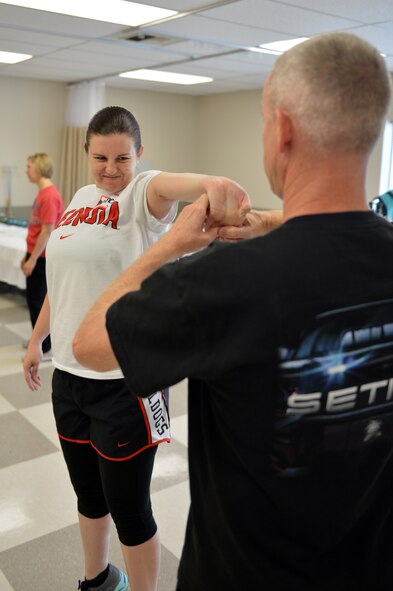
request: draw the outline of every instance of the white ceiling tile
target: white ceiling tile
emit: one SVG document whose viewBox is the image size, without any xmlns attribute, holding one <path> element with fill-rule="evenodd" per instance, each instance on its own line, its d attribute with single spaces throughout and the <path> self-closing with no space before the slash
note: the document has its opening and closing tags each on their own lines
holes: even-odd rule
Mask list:
<svg viewBox="0 0 393 591">
<path fill-rule="evenodd" d="M 4 40 L 0 38 L 0 50 L 5 51 L 21 53 L 29 54 L 35 56 L 48 53 L 48 52 L 53 50 L 53 48 L 49 46 L 39 45 L 31 43 L 27 43 L 22 41 L 8 40 Z"/>
<path fill-rule="evenodd" d="M 4 40 L 10 40 L 17 42 L 31 43 L 32 45 L 43 46 L 50 48 L 54 48 L 63 47 L 79 41 L 69 36 L 54 35 L 46 33 L 29 30 L 10 27 L 6 27 L 0 26 L 0 42 Z"/>
<path fill-rule="evenodd" d="M 139 44 L 134 45 L 129 43 L 120 46 L 109 43 L 104 39 L 99 41 L 88 43 L 72 48 L 81 53 L 88 53 L 100 59 L 110 59 L 115 64 L 116 62 L 120 63 L 128 60 L 145 61 L 148 63 L 159 63 L 182 60 L 189 57 L 183 53 L 176 51 L 174 46 L 164 47 L 156 47 L 155 49 Z"/>
<path fill-rule="evenodd" d="M 324 14 L 328 14 L 356 20 L 362 23 L 377 23 L 389 19 L 393 19 L 393 2 L 390 0 L 373 0 L 371 3 L 370 0 L 349 0 L 345 1 L 341 0 L 308 0 L 285 0 L 285 4 L 306 8 L 317 11 Z M 280 0 L 273 0 L 274 2 L 281 3 Z"/>
<path fill-rule="evenodd" d="M 369 26 L 363 26 L 352 29 L 352 32 L 372 44 L 382 52 L 388 55 L 393 55 L 393 20 L 388 23 Z"/>
<path fill-rule="evenodd" d="M 168 48 L 173 49 L 177 51 L 193 57 L 197 57 L 207 55 L 212 55 L 223 52 L 223 46 L 213 43 L 201 41 L 186 40 L 186 41 L 179 40 Z"/>
<path fill-rule="evenodd" d="M 244 75 L 250 73 L 256 73 L 261 71 L 261 65 L 250 64 L 246 65 L 244 62 L 235 60 L 218 58 L 208 58 L 203 60 L 176 65 L 175 64 L 165 67 L 165 71 L 178 71 L 183 73 L 219 77 L 219 78 L 224 77 L 229 73 Z"/>
<path fill-rule="evenodd" d="M 66 35 L 72 32 L 73 36 L 94 37 L 113 34 L 118 31 L 122 30 L 123 26 L 86 19 L 67 16 L 36 10 L 10 6 L 0 3 L 0 22 L 2 26 L 9 25 L 13 27 L 18 26 L 22 28 L 39 32 L 48 32 L 53 34 L 58 33 L 62 35 Z"/>
<path fill-rule="evenodd" d="M 189 39 L 206 41 L 212 43 L 224 42 L 228 45 L 233 47 L 237 46 L 252 45 L 278 40 L 282 37 L 276 32 L 267 30 L 260 28 L 233 23 L 229 23 L 199 16 L 190 16 L 185 18 L 171 21 L 150 27 L 144 29 L 148 32 L 152 32 L 158 34 L 167 34 Z"/>
<path fill-rule="evenodd" d="M 244 0 L 240 2 L 233 3 L 202 13 L 210 19 L 216 19 L 222 21 L 223 25 L 227 23 L 231 23 L 288 33 L 292 35 L 307 36 L 311 34 L 320 33 L 357 24 L 355 20 L 342 18 L 313 10 L 311 2 L 308 9 L 269 0 Z"/>
</svg>

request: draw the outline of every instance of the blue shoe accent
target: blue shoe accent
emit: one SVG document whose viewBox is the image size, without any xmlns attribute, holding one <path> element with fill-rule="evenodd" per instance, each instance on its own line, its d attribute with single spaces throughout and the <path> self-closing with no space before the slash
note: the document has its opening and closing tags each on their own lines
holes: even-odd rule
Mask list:
<svg viewBox="0 0 393 591">
<path fill-rule="evenodd" d="M 118 584 L 114 589 L 114 591 L 127 591 L 128 585 L 128 579 L 124 572 L 119 571 L 120 573 L 120 580 Z"/>
</svg>

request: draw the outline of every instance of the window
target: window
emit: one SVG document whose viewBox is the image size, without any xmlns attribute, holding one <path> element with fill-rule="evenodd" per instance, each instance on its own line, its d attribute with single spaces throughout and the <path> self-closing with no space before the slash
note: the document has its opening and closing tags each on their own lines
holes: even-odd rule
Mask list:
<svg viewBox="0 0 393 591">
<path fill-rule="evenodd" d="M 393 189 L 393 122 L 388 121 L 385 126 L 383 137 L 382 151 L 381 168 L 379 191 L 380 196 L 387 191 Z"/>
</svg>

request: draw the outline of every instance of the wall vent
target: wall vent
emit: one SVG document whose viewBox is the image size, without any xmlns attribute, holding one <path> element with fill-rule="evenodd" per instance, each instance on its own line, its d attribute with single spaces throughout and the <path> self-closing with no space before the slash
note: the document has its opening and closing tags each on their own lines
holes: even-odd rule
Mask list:
<svg viewBox="0 0 393 591">
<path fill-rule="evenodd" d="M 154 40 L 156 38 L 152 35 L 150 35 L 142 33 L 137 33 L 130 36 L 124 38 L 125 40 L 138 43 L 143 42 Z"/>
<path fill-rule="evenodd" d="M 129 43 L 144 45 L 149 46 L 164 46 L 179 43 L 179 39 L 170 37 L 162 36 L 158 36 L 149 34 L 142 31 L 135 31 L 131 33 L 129 30 L 116 35 L 111 39 L 114 39 Z"/>
</svg>

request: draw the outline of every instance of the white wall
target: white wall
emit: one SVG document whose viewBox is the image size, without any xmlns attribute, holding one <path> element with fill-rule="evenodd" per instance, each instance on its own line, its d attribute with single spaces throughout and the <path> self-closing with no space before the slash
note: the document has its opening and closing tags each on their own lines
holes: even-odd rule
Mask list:
<svg viewBox="0 0 393 591">
<path fill-rule="evenodd" d="M 198 172 L 198 146 L 197 142 L 199 101 L 198 97 L 194 97 L 165 93 L 126 90 L 121 88 L 107 87 L 106 92 L 106 104 L 123 106 L 133 113 L 140 125 L 144 150 L 142 166 L 146 168 L 154 168 L 174 172 Z"/>
<path fill-rule="evenodd" d="M 234 179 L 247 189 L 255 207 L 271 209 L 281 208 L 281 201 L 272 192 L 263 170 L 262 127 L 262 121 L 260 111 L 261 91 L 246 91 L 234 93 L 222 94 L 201 97 L 200 102 L 199 150 L 200 168 L 208 173 L 223 175 Z"/>
<path fill-rule="evenodd" d="M 39 81 L 0 76 L 0 138 L 0 206 L 3 206 L 6 195 L 6 186 L 2 166 L 15 166 L 12 177 L 12 205 L 32 205 L 38 187 L 28 181 L 25 174 L 27 157 L 36 152 L 48 152 L 55 161 L 54 179 L 55 185 L 58 179 L 56 165 L 60 160 L 61 141 L 67 93 L 67 86 L 62 83 Z"/>
</svg>

